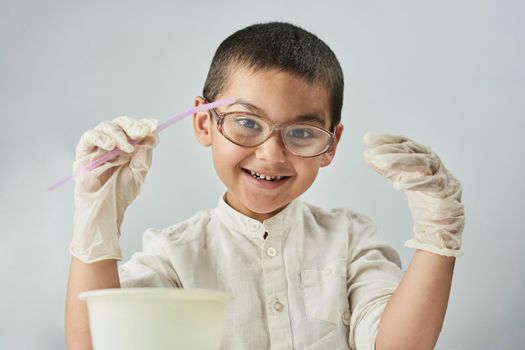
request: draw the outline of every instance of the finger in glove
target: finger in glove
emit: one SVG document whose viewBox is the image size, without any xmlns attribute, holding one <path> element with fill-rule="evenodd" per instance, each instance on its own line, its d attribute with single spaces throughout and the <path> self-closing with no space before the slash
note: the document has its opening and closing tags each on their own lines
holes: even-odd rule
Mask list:
<svg viewBox="0 0 525 350">
<path fill-rule="evenodd" d="M 432 153 L 431 149 L 427 146 L 416 143 L 412 141 L 406 141 L 396 144 L 385 144 L 370 148 L 370 153 L 373 155 L 385 154 L 390 153 L 405 153 L 410 154 L 415 153 L 428 154 Z"/>
<path fill-rule="evenodd" d="M 435 174 L 440 165 L 440 160 L 433 156 L 434 155 L 415 153 L 394 153 L 373 155 L 371 151 L 365 151 L 365 159 L 372 165 L 374 169 L 380 169 L 382 175 L 389 177 L 394 174 L 397 174 L 401 172 L 409 172 L 414 173 L 419 176 L 426 175 L 431 175 Z"/>
<path fill-rule="evenodd" d="M 98 130 L 89 130 L 83 133 L 77 145 L 75 153 L 76 154 L 75 158 L 78 159 L 83 157 L 93 152 L 94 148 L 99 148 L 104 150 L 109 151 L 113 150 L 116 145 L 116 141 L 105 133 Z"/>
<path fill-rule="evenodd" d="M 422 176 L 414 178 L 408 179 L 403 180 L 405 181 L 397 181 L 393 182 L 393 188 L 404 191 L 414 191 L 435 192 L 439 192 L 443 190 L 445 186 L 446 179 L 443 173 L 437 173 L 439 174 L 428 176 Z"/>
<path fill-rule="evenodd" d="M 404 136 L 400 135 L 388 134 L 384 134 L 371 132 L 367 132 L 364 136 L 363 139 L 368 148 L 373 148 L 385 144 L 396 144 L 401 143 L 406 141 L 410 141 L 410 139 Z"/>
<path fill-rule="evenodd" d="M 134 140 L 143 138 L 147 135 L 153 132 L 156 128 L 156 122 L 152 119 L 148 119 L 144 118 L 138 121 L 135 120 L 126 116 L 122 116 L 113 120 L 114 123 L 118 125 L 122 128 L 129 138 Z"/>
<path fill-rule="evenodd" d="M 113 139 L 120 150 L 128 153 L 132 153 L 135 149 L 133 145 L 128 141 L 128 138 L 120 126 L 114 122 L 104 122 L 100 124 L 94 129 L 104 133 Z"/>
</svg>

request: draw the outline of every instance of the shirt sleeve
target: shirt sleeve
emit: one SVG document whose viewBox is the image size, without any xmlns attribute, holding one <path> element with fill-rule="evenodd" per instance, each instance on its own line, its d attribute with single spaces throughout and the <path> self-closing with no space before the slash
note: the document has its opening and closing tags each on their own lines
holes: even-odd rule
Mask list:
<svg viewBox="0 0 525 350">
<path fill-rule="evenodd" d="M 165 247 L 166 238 L 163 230 L 148 229 L 144 234 L 143 239 L 143 251 L 133 254 L 130 260 L 119 266 L 119 275 L 120 283 L 122 288 L 140 287 L 170 287 L 181 288 L 182 285 L 176 272 L 170 261 Z"/>
<path fill-rule="evenodd" d="M 364 215 L 350 212 L 347 215 L 350 220 L 349 233 L 349 249 L 347 291 L 351 314 L 350 323 L 349 342 L 351 349 L 364 350 L 375 350 L 375 340 L 380 320 L 387 303 L 397 287 L 403 276 L 403 272 L 401 268 L 401 261 L 397 252 L 386 242 L 375 239 L 376 226 L 371 219 Z"/>
</svg>

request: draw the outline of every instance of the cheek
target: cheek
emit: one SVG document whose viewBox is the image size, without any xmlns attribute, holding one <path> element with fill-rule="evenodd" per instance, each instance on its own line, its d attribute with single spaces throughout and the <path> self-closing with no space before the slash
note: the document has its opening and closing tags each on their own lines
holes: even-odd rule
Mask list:
<svg viewBox="0 0 525 350">
<path fill-rule="evenodd" d="M 302 180 L 303 183 L 307 183 L 309 185 L 313 183 L 319 171 L 320 166 L 321 162 L 321 158 L 319 156 L 318 158 L 308 159 L 304 159 L 300 161 L 295 163 L 295 169 L 297 173 Z"/>
<path fill-rule="evenodd" d="M 245 153 L 246 153 L 244 149 L 232 143 L 227 140 L 219 140 L 215 139 L 212 148 L 212 155 L 215 168 L 219 176 L 226 175 L 235 169 L 241 161 L 246 156 Z M 223 181 L 225 180 L 223 177 Z"/>
</svg>

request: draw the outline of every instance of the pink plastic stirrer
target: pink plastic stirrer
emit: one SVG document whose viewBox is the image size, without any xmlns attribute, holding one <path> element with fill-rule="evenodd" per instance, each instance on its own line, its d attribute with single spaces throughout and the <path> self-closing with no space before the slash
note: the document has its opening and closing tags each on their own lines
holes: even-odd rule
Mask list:
<svg viewBox="0 0 525 350">
<path fill-rule="evenodd" d="M 77 176 L 96 168 L 108 161 L 116 157 L 121 153 L 120 149 L 115 147 L 113 150 L 101 156 L 94 159 L 86 166 L 80 169 L 76 172 L 62 179 L 49 187 L 48 186 L 48 191 L 52 191 L 73 179 Z M 170 126 L 188 116 L 198 112 L 208 110 L 220 106 L 228 105 L 234 103 L 236 99 L 227 98 L 218 101 L 198 106 L 187 110 L 167 120 L 159 125 L 156 130 L 159 133 Z M 132 140 L 130 143 L 134 145 L 140 142 L 140 140 Z"/>
</svg>

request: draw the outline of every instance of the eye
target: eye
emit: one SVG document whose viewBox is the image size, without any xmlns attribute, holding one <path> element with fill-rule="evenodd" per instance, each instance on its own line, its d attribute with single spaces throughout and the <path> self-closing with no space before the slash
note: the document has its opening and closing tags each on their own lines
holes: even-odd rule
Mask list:
<svg viewBox="0 0 525 350">
<path fill-rule="evenodd" d="M 253 119 L 249 117 L 238 117 L 235 119 L 236 123 L 245 128 L 250 129 L 256 130 L 257 129 L 261 129 L 261 125 L 256 121 Z"/>
<path fill-rule="evenodd" d="M 314 135 L 310 129 L 302 128 L 297 128 L 289 131 L 288 131 L 286 136 L 299 139 L 305 139 L 312 138 Z"/>
</svg>

